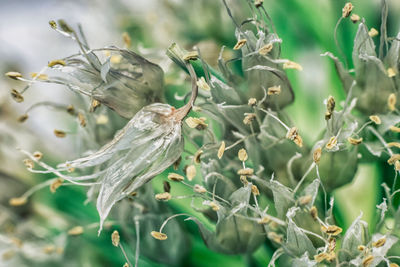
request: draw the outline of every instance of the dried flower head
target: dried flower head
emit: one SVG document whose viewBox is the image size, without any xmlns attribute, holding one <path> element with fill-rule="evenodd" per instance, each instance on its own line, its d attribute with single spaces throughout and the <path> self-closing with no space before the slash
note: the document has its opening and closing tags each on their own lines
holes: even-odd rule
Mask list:
<svg viewBox="0 0 400 267">
<path fill-rule="evenodd" d="M 362 143 L 363 139 L 362 137 L 358 138 L 354 138 L 350 137 L 347 139 L 350 144 L 354 145 L 358 145 Z"/>
<path fill-rule="evenodd" d="M 342 231 L 342 228 L 339 227 L 335 225 L 330 225 L 326 226 L 322 225 L 321 228 L 321 230 L 325 233 L 330 235 L 335 236 L 339 235 Z"/>
<path fill-rule="evenodd" d="M 55 129 L 53 132 L 56 137 L 60 138 L 64 138 L 66 136 L 66 132 L 63 132 L 65 131 Z"/>
<path fill-rule="evenodd" d="M 381 124 L 381 120 L 379 116 L 375 115 L 371 115 L 370 117 L 369 115 L 369 119 L 374 122 L 374 123 L 378 125 Z"/>
<path fill-rule="evenodd" d="M 60 178 L 56 178 L 58 179 L 55 179 L 53 183 L 51 183 L 50 188 L 51 193 L 55 193 L 58 188 L 63 184 L 64 180 L 65 179 Z"/>
<path fill-rule="evenodd" d="M 243 118 L 243 123 L 246 125 L 252 124 L 250 123 L 256 118 L 256 114 L 254 113 L 246 113 L 245 116 L 244 120 Z"/>
<path fill-rule="evenodd" d="M 247 40 L 245 39 L 241 39 L 239 40 L 238 40 L 233 49 L 236 50 L 238 50 L 242 48 L 247 42 Z"/>
<path fill-rule="evenodd" d="M 18 198 L 13 198 L 9 199 L 9 205 L 14 206 L 21 206 L 26 204 L 27 202 L 27 198 L 25 197 L 16 197 Z"/>
<path fill-rule="evenodd" d="M 256 106 L 257 102 L 257 99 L 255 98 L 249 98 L 248 103 L 249 106 Z"/>
<path fill-rule="evenodd" d="M 168 175 L 168 179 L 172 181 L 179 182 L 183 181 L 184 179 L 184 177 L 183 176 L 176 173 L 169 173 Z"/>
<path fill-rule="evenodd" d="M 303 70 L 302 66 L 299 64 L 295 62 L 291 61 L 286 61 L 283 65 L 283 69 L 295 69 L 301 71 Z"/>
<path fill-rule="evenodd" d="M 186 175 L 189 181 L 192 181 L 193 179 L 196 175 L 196 167 L 194 165 L 191 165 L 187 166 L 185 173 L 186 171 Z"/>
<path fill-rule="evenodd" d="M 360 16 L 356 14 L 352 14 L 350 17 L 350 20 L 354 23 L 358 23 L 356 22 L 360 21 Z"/>
<path fill-rule="evenodd" d="M 210 91 L 211 89 L 210 87 L 204 78 L 205 77 L 201 77 L 201 78 L 197 80 L 197 86 L 201 89 L 205 90 L 206 91 Z"/>
<path fill-rule="evenodd" d="M 245 169 L 240 169 L 237 173 L 240 175 L 246 176 L 250 176 L 254 174 L 254 170 L 251 168 L 243 168 Z"/>
<path fill-rule="evenodd" d="M 219 159 L 221 159 L 224 153 L 225 149 L 225 143 L 226 142 L 222 141 L 220 146 L 218 150 L 218 154 L 217 155 Z"/>
<path fill-rule="evenodd" d="M 11 90 L 11 95 L 14 101 L 17 101 L 15 102 L 20 103 L 24 101 L 24 98 L 21 93 L 14 89 Z"/>
<path fill-rule="evenodd" d="M 120 236 L 118 231 L 116 230 L 114 230 L 111 236 L 112 244 L 116 247 L 118 247 L 120 243 Z"/>
<path fill-rule="evenodd" d="M 265 56 L 270 52 L 271 52 L 273 48 L 273 44 L 271 43 L 269 43 L 261 47 L 258 51 L 260 55 Z"/>
<path fill-rule="evenodd" d="M 278 86 L 273 86 L 268 88 L 267 94 L 270 95 L 279 95 L 281 92 L 281 87 L 280 85 Z"/>
<path fill-rule="evenodd" d="M 397 108 L 395 107 L 397 100 L 396 95 L 393 93 L 389 95 L 387 102 L 389 109 L 389 110 L 393 111 Z"/>
<path fill-rule="evenodd" d="M 13 79 L 17 79 L 22 77 L 22 74 L 18 72 L 12 71 L 5 73 L 6 76 Z"/>
<path fill-rule="evenodd" d="M 371 28 L 368 33 L 368 34 L 371 38 L 376 37 L 379 33 L 375 28 Z"/>
<path fill-rule="evenodd" d="M 81 226 L 76 226 L 74 227 L 69 230 L 68 231 L 67 233 L 69 234 L 67 235 L 76 236 L 83 234 L 84 230 L 85 229 Z"/>
<path fill-rule="evenodd" d="M 165 193 L 160 193 L 155 195 L 155 199 L 158 200 L 163 201 L 167 201 L 171 199 L 171 194 L 167 192 L 163 192 Z"/>
<path fill-rule="evenodd" d="M 196 128 L 198 130 L 204 130 L 209 125 L 205 123 L 206 119 L 207 118 L 202 117 L 198 118 L 192 117 L 188 117 L 185 121 L 187 125 L 191 128 Z"/>
<path fill-rule="evenodd" d="M 325 149 L 331 150 L 336 147 L 337 143 L 337 138 L 338 137 L 335 136 L 331 137 L 325 147 L 327 148 Z"/>
<path fill-rule="evenodd" d="M 243 148 L 239 150 L 238 153 L 238 157 L 240 161 L 245 161 L 249 158 L 248 157 L 246 150 Z"/>
<path fill-rule="evenodd" d="M 151 234 L 152 237 L 159 240 L 166 240 L 168 238 L 166 234 L 159 232 L 156 231 L 152 231 Z"/>
<path fill-rule="evenodd" d="M 200 186 L 202 185 L 195 184 L 193 188 L 194 192 L 199 193 L 205 193 L 208 191 L 204 188 L 206 187 Z"/>
<path fill-rule="evenodd" d="M 347 18 L 350 14 L 352 11 L 354 7 L 352 4 L 353 3 L 347 2 L 349 3 L 346 3 L 342 10 L 342 16 L 343 18 Z"/>
<path fill-rule="evenodd" d="M 322 153 L 322 148 L 320 147 L 318 147 L 314 150 L 313 155 L 313 160 L 317 165 L 320 161 Z"/>
</svg>

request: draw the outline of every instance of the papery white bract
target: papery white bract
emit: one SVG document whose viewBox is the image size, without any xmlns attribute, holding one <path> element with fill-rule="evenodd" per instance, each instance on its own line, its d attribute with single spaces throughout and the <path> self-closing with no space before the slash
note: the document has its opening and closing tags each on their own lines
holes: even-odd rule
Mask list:
<svg viewBox="0 0 400 267">
<path fill-rule="evenodd" d="M 183 138 L 181 134 L 181 121 L 175 119 L 174 115 L 175 109 L 169 105 L 157 103 L 145 107 L 136 114 L 127 124 L 123 129 L 118 132 L 113 140 L 94 153 L 89 156 L 77 159 L 60 165 L 60 169 L 71 168 L 75 168 L 79 169 L 88 167 L 99 166 L 98 179 L 101 182 L 99 194 L 97 200 L 97 207 L 100 217 L 100 232 L 103 223 L 115 203 L 124 198 L 144 184 L 152 178 L 163 171 L 177 160 L 181 154 L 183 149 Z"/>
</svg>

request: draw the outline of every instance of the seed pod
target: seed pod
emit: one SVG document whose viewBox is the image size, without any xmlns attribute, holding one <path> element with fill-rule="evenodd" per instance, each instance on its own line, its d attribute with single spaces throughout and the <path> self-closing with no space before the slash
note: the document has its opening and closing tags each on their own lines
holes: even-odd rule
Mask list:
<svg viewBox="0 0 400 267">
<path fill-rule="evenodd" d="M 273 44 L 271 43 L 269 43 L 261 47 L 258 51 L 260 55 L 265 56 L 270 52 L 271 52 L 273 48 Z"/>
<path fill-rule="evenodd" d="M 348 3 L 346 3 L 342 10 L 342 16 L 343 18 L 347 18 L 350 14 L 352 11 L 354 7 L 349 1 Z"/>
<path fill-rule="evenodd" d="M 325 233 L 330 235 L 335 236 L 339 235 L 342 231 L 342 228 L 339 227 L 335 225 L 328 225 L 327 227 L 323 225 L 321 227 L 321 231 L 325 232 Z"/>
<path fill-rule="evenodd" d="M 273 86 L 268 88 L 267 95 L 279 95 L 281 92 L 281 87 L 280 85 L 278 86 Z"/>
<path fill-rule="evenodd" d="M 119 231 L 114 230 L 111 236 L 112 244 L 116 247 L 118 247 L 120 243 L 120 236 L 118 232 Z"/>
<path fill-rule="evenodd" d="M 218 150 L 218 154 L 217 155 L 219 159 L 221 159 L 224 153 L 225 149 L 225 143 L 226 142 L 222 141 L 220 146 Z"/>
<path fill-rule="evenodd" d="M 358 145 L 362 143 L 363 139 L 364 138 L 358 138 L 358 139 L 350 137 L 347 139 L 350 144 L 354 145 Z"/>
<path fill-rule="evenodd" d="M 249 168 L 243 168 L 245 169 L 240 169 L 237 173 L 240 175 L 249 176 L 253 175 L 254 171 L 253 169 Z"/>
<path fill-rule="evenodd" d="M 288 61 L 283 64 L 283 69 L 295 69 L 301 71 L 303 70 L 302 66 L 299 64 L 295 62 L 291 61 Z"/>
<path fill-rule="evenodd" d="M 183 181 L 184 179 L 185 178 L 181 175 L 174 173 L 169 173 L 168 175 L 168 179 L 172 181 L 179 182 Z"/>
<path fill-rule="evenodd" d="M 160 232 L 154 231 L 152 231 L 151 234 L 153 238 L 160 240 L 166 240 L 168 238 L 166 234 Z"/>
<path fill-rule="evenodd" d="M 233 49 L 235 50 L 239 50 L 240 49 L 246 44 L 247 40 L 245 39 L 241 39 L 239 40 L 238 40 Z"/>
<path fill-rule="evenodd" d="M 12 89 L 11 94 L 11 95 L 15 102 L 16 101 L 18 103 L 20 103 L 24 101 L 24 97 L 21 94 L 21 93 L 14 89 Z"/>
<path fill-rule="evenodd" d="M 74 227 L 69 230 L 68 230 L 67 234 L 68 232 L 68 235 L 75 236 L 83 234 L 84 230 L 85 229 L 81 226 L 76 226 Z"/>
<path fill-rule="evenodd" d="M 239 160 L 243 162 L 247 160 L 248 158 L 248 156 L 246 150 L 243 148 L 239 150 L 238 155 Z"/>
<path fill-rule="evenodd" d="M 170 193 L 166 192 L 162 193 L 160 193 L 155 195 L 155 199 L 158 200 L 167 201 L 171 199 L 171 197 Z"/>
</svg>

